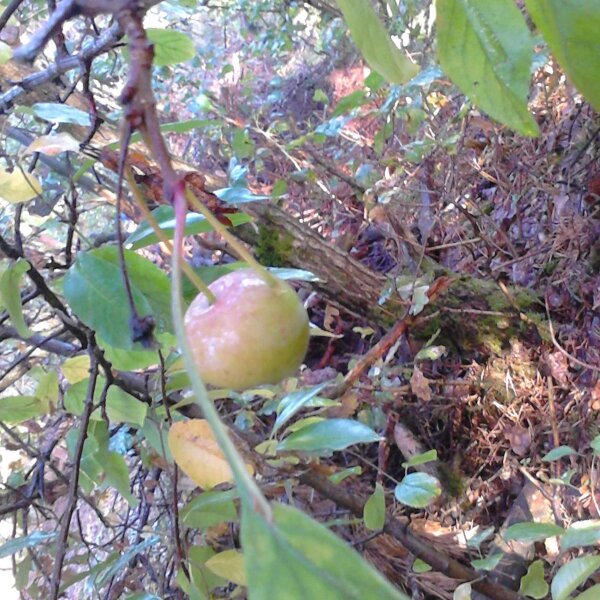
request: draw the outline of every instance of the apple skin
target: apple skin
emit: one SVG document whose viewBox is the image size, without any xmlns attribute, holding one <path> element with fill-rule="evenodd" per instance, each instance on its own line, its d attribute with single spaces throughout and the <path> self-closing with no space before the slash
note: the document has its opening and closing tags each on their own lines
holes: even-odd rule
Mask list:
<svg viewBox="0 0 600 600">
<path fill-rule="evenodd" d="M 216 387 L 240 390 L 263 384 L 274 384 L 293 374 L 301 364 L 305 356 L 309 340 L 309 319 L 305 308 L 293 288 L 284 281 L 278 280 L 275 286 L 270 285 L 251 269 L 243 269 L 229 273 L 212 283 L 209 287 L 217 299 L 211 306 L 202 292 L 195 298 L 185 314 L 185 328 L 199 373 L 205 382 Z"/>
</svg>

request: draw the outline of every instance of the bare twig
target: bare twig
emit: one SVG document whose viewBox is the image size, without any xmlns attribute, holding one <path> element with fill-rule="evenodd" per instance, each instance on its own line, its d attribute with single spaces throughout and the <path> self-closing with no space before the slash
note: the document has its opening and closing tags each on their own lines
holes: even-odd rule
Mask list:
<svg viewBox="0 0 600 600">
<path fill-rule="evenodd" d="M 407 549 L 417 557 L 429 564 L 435 570 L 442 573 L 451 578 L 463 581 L 470 581 L 474 589 L 486 595 L 492 600 L 519 600 L 520 596 L 514 591 L 495 582 L 489 581 L 478 572 L 441 553 L 432 546 L 412 533 L 407 520 L 402 522 L 388 514 L 383 531 L 396 539 Z M 363 517 L 365 501 L 354 492 L 346 492 L 342 485 L 335 485 L 327 478 L 313 471 L 307 471 L 299 477 L 300 482 L 306 484 L 337 504 L 348 509 L 358 517 Z"/>
<path fill-rule="evenodd" d="M 120 25 L 115 23 L 100 35 L 94 42 L 87 45 L 77 54 L 59 59 L 42 71 L 33 74 L 25 78 L 4 93 L 0 95 L 0 114 L 5 113 L 17 98 L 28 91 L 52 81 L 62 74 L 75 69 L 80 69 L 96 57 L 110 50 L 118 39 L 123 35 Z"/>
<path fill-rule="evenodd" d="M 560 345 L 556 338 L 550 313 L 547 292 L 545 295 L 545 305 L 548 321 L 548 327 L 552 342 L 556 349 L 564 355 L 570 360 L 576 364 L 582 367 L 596 372 L 600 372 L 600 367 L 582 361 L 571 354 Z"/>
<path fill-rule="evenodd" d="M 88 431 L 88 426 L 94 405 L 94 396 L 99 368 L 98 361 L 94 352 L 90 351 L 90 374 L 86 398 L 80 422 L 80 428 L 74 454 L 73 471 L 70 480 L 68 499 L 57 544 L 51 584 L 50 596 L 52 600 L 57 600 L 59 596 L 62 570 L 68 544 L 68 538 L 71 521 L 78 499 L 78 494 L 80 467 L 84 446 Z M 104 385 L 103 396 L 105 396 L 108 389 L 108 384 Z"/>
<path fill-rule="evenodd" d="M 25 0 L 11 0 L 8 5 L 5 9 L 0 16 L 0 30 L 4 28 L 4 27 L 8 22 L 10 18 L 24 1 Z"/>
<path fill-rule="evenodd" d="M 333 387 L 328 393 L 328 397 L 333 398 L 337 398 L 343 395 L 358 379 L 361 375 L 365 372 L 380 358 L 406 333 L 409 328 L 418 322 L 418 317 L 412 317 L 407 315 L 393 326 L 378 343 L 373 346 L 356 364 L 348 373 L 340 384 Z M 437 297 L 447 290 L 451 282 L 450 278 L 444 276 L 437 279 L 430 287 L 428 291 L 428 295 L 430 302 L 434 302 Z"/>
</svg>

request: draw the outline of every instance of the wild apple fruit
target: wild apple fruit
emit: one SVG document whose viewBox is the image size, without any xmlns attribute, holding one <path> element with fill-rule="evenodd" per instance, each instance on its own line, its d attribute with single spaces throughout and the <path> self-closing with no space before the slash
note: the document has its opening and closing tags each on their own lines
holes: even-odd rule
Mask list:
<svg viewBox="0 0 600 600">
<path fill-rule="evenodd" d="M 204 381 L 216 387 L 242 389 L 269 383 L 273 384 L 292 374 L 302 363 L 308 346 L 309 334 L 309 322 L 307 313 L 297 294 L 289 284 L 278 279 L 275 285 L 268 284 L 250 268 L 232 272 L 218 279 L 209 286 L 217 300 L 211 305 L 202 292 L 192 302 L 185 315 L 185 327 L 198 370 Z"/>
</svg>

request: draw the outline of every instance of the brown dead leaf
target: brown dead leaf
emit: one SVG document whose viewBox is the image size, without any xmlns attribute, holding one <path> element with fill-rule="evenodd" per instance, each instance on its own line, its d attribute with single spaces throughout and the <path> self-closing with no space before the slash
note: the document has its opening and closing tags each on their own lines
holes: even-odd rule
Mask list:
<svg viewBox="0 0 600 600">
<path fill-rule="evenodd" d="M 418 399 L 424 402 L 428 402 L 432 399 L 432 394 L 428 379 L 423 374 L 417 365 L 414 366 L 413 374 L 410 380 L 411 391 L 416 395 Z"/>
<path fill-rule="evenodd" d="M 357 393 L 353 391 L 348 391 L 340 399 L 341 404 L 339 406 L 335 406 L 329 409 L 328 413 L 331 418 L 348 418 L 354 414 L 358 406 L 358 397 Z"/>
<path fill-rule="evenodd" d="M 67 151 L 79 151 L 79 142 L 68 133 L 63 132 L 53 135 L 48 135 L 39 137 L 30 144 L 25 151 L 25 154 L 39 153 L 51 156 L 56 156 Z"/>
<path fill-rule="evenodd" d="M 339 310 L 332 305 L 331 304 L 327 304 L 325 311 L 324 319 L 323 328 L 328 331 L 334 331 L 335 325 L 335 321 L 340 314 Z"/>
<path fill-rule="evenodd" d="M 568 383 L 569 377 L 568 371 L 569 365 L 567 357 L 562 353 L 557 350 L 557 351 L 550 353 L 546 356 L 546 362 L 550 371 L 550 373 L 556 382 L 561 385 Z"/>
<path fill-rule="evenodd" d="M 592 410 L 600 410 L 600 380 L 598 380 L 594 386 L 591 391 L 591 406 Z"/>
</svg>

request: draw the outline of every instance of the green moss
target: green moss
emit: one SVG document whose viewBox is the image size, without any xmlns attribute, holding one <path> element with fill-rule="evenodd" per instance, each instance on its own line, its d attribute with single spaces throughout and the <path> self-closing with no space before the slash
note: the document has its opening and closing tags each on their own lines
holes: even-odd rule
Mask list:
<svg viewBox="0 0 600 600">
<path fill-rule="evenodd" d="M 282 236 L 278 235 L 277 231 L 261 224 L 259 227 L 259 237 L 255 249 L 258 260 L 265 265 L 275 267 L 282 267 L 289 265 L 289 257 L 292 250 L 292 240 L 291 236 Z"/>
<path fill-rule="evenodd" d="M 438 467 L 438 472 L 442 486 L 445 491 L 450 497 L 457 498 L 461 497 L 464 493 L 466 488 L 465 485 L 465 481 L 463 475 L 459 470 L 451 468 L 448 464 L 440 463 Z"/>
</svg>

